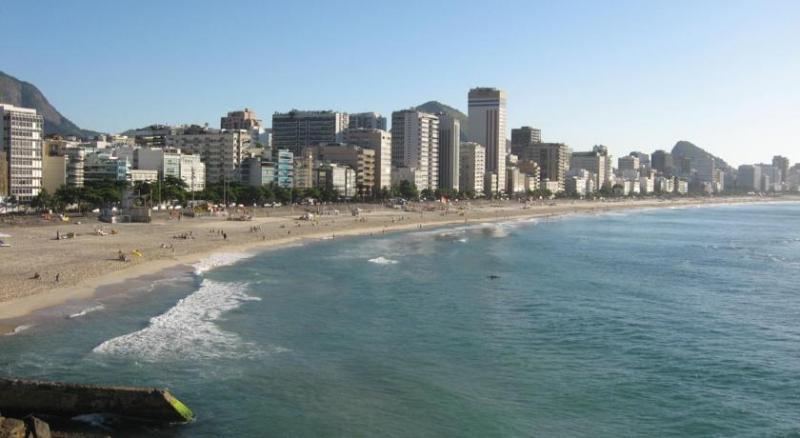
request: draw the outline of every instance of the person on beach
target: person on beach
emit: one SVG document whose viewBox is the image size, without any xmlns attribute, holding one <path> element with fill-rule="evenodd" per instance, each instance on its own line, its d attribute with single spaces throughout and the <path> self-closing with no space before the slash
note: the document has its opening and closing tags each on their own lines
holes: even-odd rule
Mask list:
<svg viewBox="0 0 800 438">
<path fill-rule="evenodd" d="M 57 273 L 55 277 L 55 281 L 56 283 L 60 282 L 60 273 L 61 272 Z"/>
</svg>

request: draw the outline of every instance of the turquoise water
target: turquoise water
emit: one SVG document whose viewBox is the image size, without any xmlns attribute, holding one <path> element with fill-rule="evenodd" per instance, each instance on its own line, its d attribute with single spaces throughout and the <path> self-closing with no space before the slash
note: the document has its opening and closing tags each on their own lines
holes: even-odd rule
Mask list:
<svg viewBox="0 0 800 438">
<path fill-rule="evenodd" d="M 795 436 L 800 435 L 800 203 L 641 211 L 566 218 L 319 242 L 251 256 L 221 255 L 196 266 L 197 275 L 174 276 L 122 296 L 101 298 L 82 312 L 0 339 L 0 375 L 102 383 L 167 386 L 199 415 L 197 421 L 186 426 L 146 431 L 146 435 L 188 437 L 247 436 L 456 436 L 460 437 L 563 436 Z"/>
</svg>

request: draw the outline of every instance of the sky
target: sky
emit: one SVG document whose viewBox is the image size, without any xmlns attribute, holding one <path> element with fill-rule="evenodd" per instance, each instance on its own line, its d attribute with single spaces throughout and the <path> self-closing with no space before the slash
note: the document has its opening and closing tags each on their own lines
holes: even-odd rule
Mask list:
<svg viewBox="0 0 800 438">
<path fill-rule="evenodd" d="M 796 127 L 800 125 L 800 1 L 677 0 L 625 1 L 446 1 L 358 2 L 354 1 L 138 0 L 26 1 L 0 0 L 0 70 L 36 85 L 61 113 L 83 128 L 113 133 L 154 123 L 207 123 L 218 127 L 221 114 L 248 106 L 269 124 L 274 111 L 329 109 L 351 112 L 378 111 L 390 117 L 391 112 L 435 99 L 467 112 L 467 91 L 474 86 L 491 86 L 507 90 L 509 128 L 525 125 L 541 128 L 544 141 L 565 142 L 578 152 L 604 143 L 616 157 L 637 150 L 669 149 L 679 140 L 688 140 L 734 164 L 768 162 L 778 153 L 800 162 L 800 144 Z"/>
</svg>

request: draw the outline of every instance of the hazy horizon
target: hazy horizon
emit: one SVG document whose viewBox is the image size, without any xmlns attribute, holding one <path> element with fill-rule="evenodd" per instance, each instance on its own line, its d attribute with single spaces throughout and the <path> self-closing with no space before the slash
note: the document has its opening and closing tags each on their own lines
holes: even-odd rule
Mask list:
<svg viewBox="0 0 800 438">
<path fill-rule="evenodd" d="M 331 109 L 349 112 L 378 111 L 389 117 L 392 111 L 436 100 L 466 112 L 467 90 L 476 86 L 492 86 L 507 90 L 509 128 L 530 125 L 541 129 L 545 141 L 565 142 L 577 151 L 604 143 L 616 157 L 637 150 L 669 149 L 679 140 L 688 140 L 735 165 L 769 161 L 777 153 L 798 161 L 792 128 L 800 112 L 799 71 L 800 3 L 787 1 L 642 4 L 630 1 L 591 3 L 506 2 L 494 4 L 488 11 L 478 2 L 413 2 L 369 8 L 354 2 L 264 5 L 258 2 L 211 3 L 107 2 L 91 1 L 76 3 L 46 1 L 33 4 L 18 2 L 0 4 L 7 37 L 0 41 L 1 71 L 36 85 L 56 108 L 82 128 L 116 133 L 154 123 L 207 123 L 218 127 L 220 116 L 235 109 L 252 108 L 269 126 L 272 112 L 294 109 Z"/>
</svg>

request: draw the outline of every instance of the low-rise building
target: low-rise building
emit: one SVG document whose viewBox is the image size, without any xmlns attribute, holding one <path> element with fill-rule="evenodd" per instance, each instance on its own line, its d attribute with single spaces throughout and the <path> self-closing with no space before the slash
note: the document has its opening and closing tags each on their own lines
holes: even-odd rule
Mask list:
<svg viewBox="0 0 800 438">
<path fill-rule="evenodd" d="M 240 168 L 240 179 L 242 183 L 250 186 L 257 187 L 268 186 L 274 184 L 276 180 L 275 163 L 264 159 L 260 156 L 254 156 L 244 159 Z"/>
<path fill-rule="evenodd" d="M 311 153 L 315 161 L 327 162 L 345 165 L 356 171 L 356 186 L 358 189 L 358 194 L 362 196 L 371 196 L 376 185 L 375 180 L 375 150 L 344 143 L 323 143 L 316 146 L 307 148 L 303 151 Z"/>
<path fill-rule="evenodd" d="M 98 151 L 86 155 L 84 166 L 84 179 L 86 183 L 105 181 L 113 181 L 120 182 L 129 181 L 131 165 L 128 160 L 115 157 L 107 152 Z"/>
<path fill-rule="evenodd" d="M 151 183 L 159 181 L 159 174 L 157 170 L 130 169 L 129 174 L 129 179 L 131 183 L 142 182 Z"/>
<path fill-rule="evenodd" d="M 404 181 L 413 183 L 416 188 L 425 187 L 428 181 L 428 173 L 412 167 L 392 167 L 392 186 L 399 186 Z"/>
<path fill-rule="evenodd" d="M 322 163 L 315 170 L 315 186 L 325 190 L 334 191 L 340 196 L 346 198 L 351 198 L 356 195 L 356 174 L 354 170 L 346 165 L 331 163 Z"/>
</svg>

